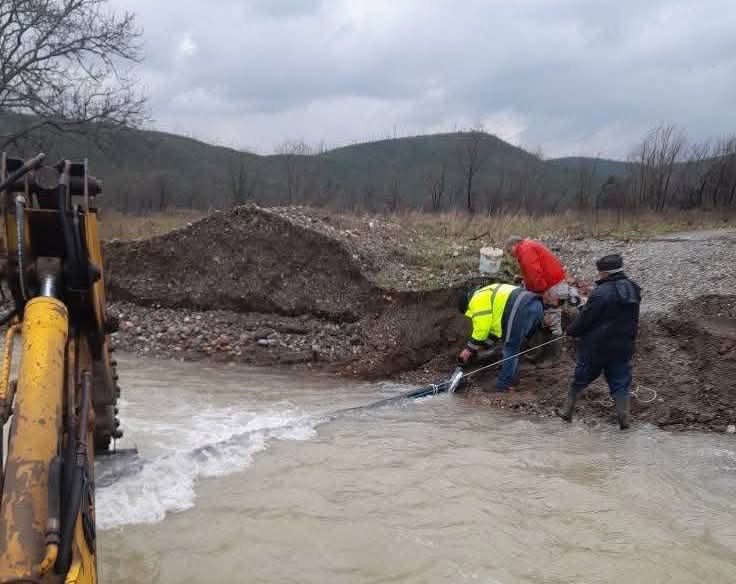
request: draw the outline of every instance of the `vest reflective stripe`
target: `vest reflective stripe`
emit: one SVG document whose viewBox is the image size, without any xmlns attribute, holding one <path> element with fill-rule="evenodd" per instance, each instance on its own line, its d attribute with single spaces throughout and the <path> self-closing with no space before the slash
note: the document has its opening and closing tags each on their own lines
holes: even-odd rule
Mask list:
<svg viewBox="0 0 736 584">
<path fill-rule="evenodd" d="M 473 324 L 472 340 L 479 342 L 485 341 L 490 335 L 500 339 L 502 335 L 502 321 L 505 308 L 511 293 L 519 287 L 507 284 L 492 284 L 476 291 L 470 300 L 465 316 L 471 319 Z"/>
</svg>

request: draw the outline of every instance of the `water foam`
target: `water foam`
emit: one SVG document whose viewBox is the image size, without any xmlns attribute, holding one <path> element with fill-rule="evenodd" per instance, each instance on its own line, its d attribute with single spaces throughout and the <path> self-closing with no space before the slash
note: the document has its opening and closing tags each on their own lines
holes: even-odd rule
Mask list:
<svg viewBox="0 0 736 584">
<path fill-rule="evenodd" d="M 141 452 L 142 462 L 130 475 L 125 473 L 112 483 L 97 490 L 97 522 L 100 529 L 108 529 L 136 523 L 153 523 L 163 520 L 167 513 L 186 510 L 194 505 L 196 497 L 195 486 L 198 478 L 222 476 L 243 470 L 252 463 L 253 455 L 265 449 L 272 440 L 306 440 L 314 436 L 320 419 L 305 415 L 287 404 L 279 404 L 266 411 L 257 412 L 226 408 L 209 407 L 197 413 L 182 411 L 168 412 L 167 420 L 140 419 L 133 417 L 126 418 L 126 425 L 131 434 L 146 436 L 147 444 L 146 451 Z M 104 472 L 105 460 L 100 463 Z"/>
</svg>

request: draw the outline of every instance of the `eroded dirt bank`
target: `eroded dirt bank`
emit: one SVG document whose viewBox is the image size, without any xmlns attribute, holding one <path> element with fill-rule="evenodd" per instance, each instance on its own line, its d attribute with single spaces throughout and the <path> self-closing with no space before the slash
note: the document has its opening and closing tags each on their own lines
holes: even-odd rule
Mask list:
<svg viewBox="0 0 736 584">
<path fill-rule="evenodd" d="M 429 291 L 389 291 L 380 288 L 365 275 L 364 263 L 341 242 L 318 228 L 299 225 L 279 214 L 254 207 L 243 207 L 217 214 L 161 237 L 131 242 L 112 242 L 106 245 L 106 275 L 113 304 L 111 311 L 121 320 L 116 342 L 124 349 L 158 356 L 241 361 L 257 365 L 300 364 L 341 373 L 374 379 L 417 368 L 437 354 L 449 351 L 465 333 L 465 323 L 453 308 L 453 289 Z"/>
<path fill-rule="evenodd" d="M 243 362 L 258 365 L 288 365 L 368 378 L 397 378 L 415 382 L 435 381 L 454 367 L 453 357 L 467 333 L 467 323 L 454 308 L 454 281 L 437 290 L 389 290 L 376 284 L 376 272 L 391 272 L 393 264 L 404 266 L 404 257 L 381 250 L 381 232 L 342 233 L 320 218 L 283 210 L 273 211 L 243 206 L 227 213 L 220 213 L 161 237 L 135 242 L 110 242 L 106 247 L 107 272 L 113 304 L 110 311 L 121 319 L 115 343 L 123 350 L 160 357 Z M 552 241 L 573 273 L 589 277 L 594 259 L 610 250 L 623 251 L 629 273 L 645 287 L 644 318 L 636 363 L 636 378 L 642 400 L 633 404 L 635 418 L 668 428 L 724 431 L 736 421 L 736 297 L 722 292 L 736 289 L 729 259 L 736 235 L 720 232 L 699 238 L 682 237 L 646 242 Z M 571 345 L 559 365 L 542 369 L 524 362 L 522 385 L 510 396 L 491 394 L 493 373 L 472 383 L 468 398 L 499 407 L 548 416 L 564 396 L 573 365 Z M 610 412 L 602 384 L 591 389 L 581 403 L 581 415 L 594 419 L 606 418 Z"/>
</svg>

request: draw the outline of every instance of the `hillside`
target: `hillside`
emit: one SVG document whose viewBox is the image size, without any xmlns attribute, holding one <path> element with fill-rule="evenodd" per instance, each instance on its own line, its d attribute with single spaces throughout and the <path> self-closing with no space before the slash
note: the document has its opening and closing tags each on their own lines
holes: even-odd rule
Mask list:
<svg viewBox="0 0 736 584">
<path fill-rule="evenodd" d="M 613 176 L 618 178 L 627 176 L 629 170 L 630 164 L 626 162 L 608 159 L 585 157 L 560 157 L 562 158 L 547 159 L 546 164 L 568 170 L 578 170 L 583 169 L 589 172 L 594 172 L 597 177 L 606 177 Z"/>
<path fill-rule="evenodd" d="M 256 202 L 265 205 L 308 203 L 341 208 L 366 208 L 372 211 L 402 207 L 431 207 L 431 188 L 442 187 L 440 207 L 465 206 L 465 166 L 472 148 L 478 167 L 473 186 L 475 205 L 479 210 L 502 206 L 515 206 L 519 200 L 528 208 L 556 209 L 570 202 L 581 166 L 596 167 L 595 183 L 600 184 L 610 174 L 621 175 L 623 163 L 576 158 L 541 161 L 533 155 L 490 134 L 454 133 L 409 137 L 352 145 L 314 154 L 302 154 L 309 151 L 298 144 L 287 154 L 262 156 L 213 145 L 189 138 L 161 132 L 132 129 L 101 134 L 93 138 L 71 135 L 61 136 L 49 131 L 35 135 L 10 153 L 28 155 L 43 148 L 53 160 L 59 157 L 88 158 L 94 174 L 104 179 L 106 205 L 126 211 L 158 210 L 170 206 L 204 209 L 228 207 L 234 203 Z M 0 131 L 18 123 L 17 118 L 0 115 Z"/>
</svg>

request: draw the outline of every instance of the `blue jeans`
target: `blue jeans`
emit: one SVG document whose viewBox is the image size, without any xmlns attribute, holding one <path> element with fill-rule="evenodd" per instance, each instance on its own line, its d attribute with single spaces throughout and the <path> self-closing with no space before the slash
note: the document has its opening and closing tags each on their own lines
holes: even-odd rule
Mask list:
<svg viewBox="0 0 736 584">
<path fill-rule="evenodd" d="M 505 359 L 520 352 L 522 343 L 539 325 L 543 316 L 543 304 L 537 297 L 522 301 L 524 303 L 519 306 L 511 324 L 511 330 L 506 334 L 506 338 L 503 348 L 503 358 Z M 495 385 L 497 390 L 505 390 L 513 385 L 519 363 L 518 357 L 504 361 Z"/>
<path fill-rule="evenodd" d="M 603 360 L 592 358 L 585 359 L 578 356 L 573 380 L 570 388 L 573 395 L 578 395 L 603 373 L 609 388 L 611 396 L 619 395 L 623 396 L 628 395 L 632 380 L 632 368 L 630 359 L 617 359 Z"/>
</svg>

